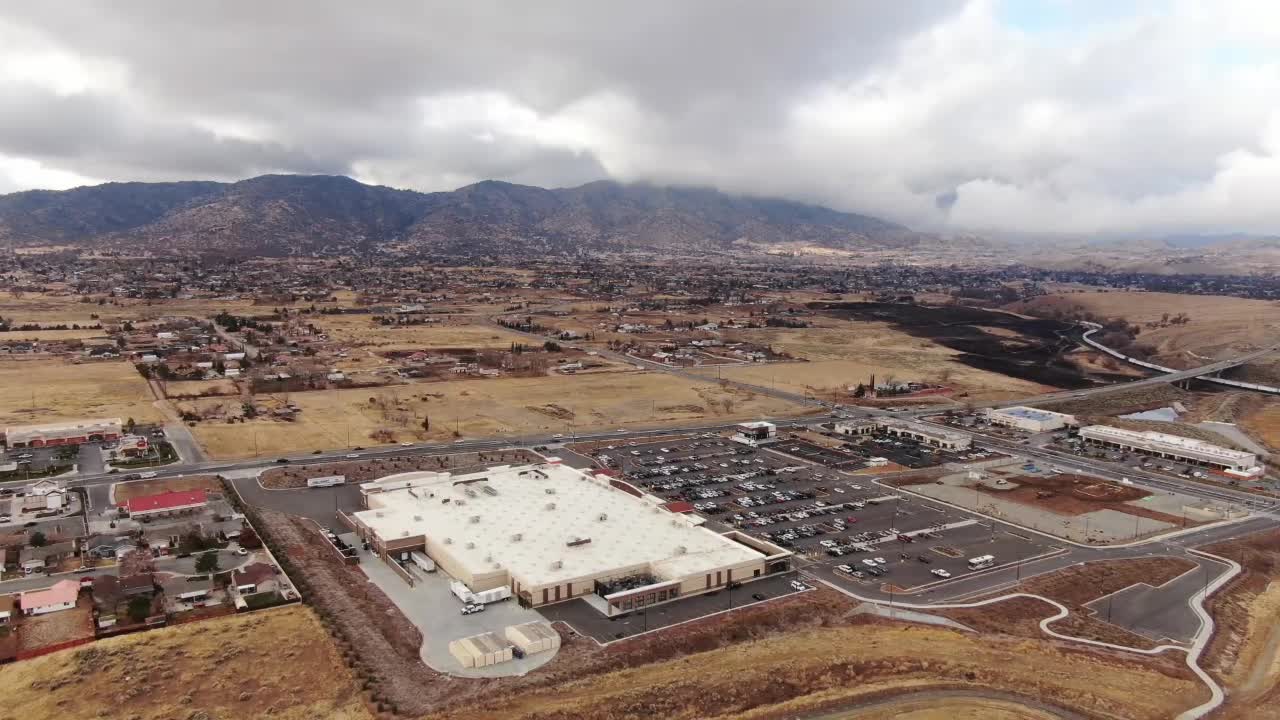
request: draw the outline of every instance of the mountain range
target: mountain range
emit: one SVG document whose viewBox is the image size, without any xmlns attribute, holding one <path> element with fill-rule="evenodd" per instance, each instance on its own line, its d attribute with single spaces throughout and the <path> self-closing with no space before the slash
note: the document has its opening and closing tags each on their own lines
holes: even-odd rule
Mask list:
<svg viewBox="0 0 1280 720">
<path fill-rule="evenodd" d="M 60 191 L 27 191 L 0 196 L 0 246 L 66 245 L 90 248 L 255 256 L 342 254 L 390 249 L 461 255 L 529 253 L 570 254 L 582 251 L 646 250 L 676 254 L 767 251 L 792 248 L 820 248 L 839 251 L 912 247 L 932 237 L 880 219 L 782 199 L 736 196 L 709 189 L 600 181 L 572 188 L 550 189 L 487 180 L 449 192 L 423 193 L 364 184 L 343 176 L 267 175 L 236 182 L 111 183 Z"/>
</svg>

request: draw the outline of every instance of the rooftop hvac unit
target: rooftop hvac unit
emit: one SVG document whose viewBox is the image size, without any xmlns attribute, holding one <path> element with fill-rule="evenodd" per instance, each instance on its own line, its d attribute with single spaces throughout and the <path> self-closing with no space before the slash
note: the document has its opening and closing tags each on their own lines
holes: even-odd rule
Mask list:
<svg viewBox="0 0 1280 720">
<path fill-rule="evenodd" d="M 556 489 L 554 488 L 549 487 L 544 489 L 544 492 L 549 495 L 553 495 L 556 493 Z"/>
<path fill-rule="evenodd" d="M 406 537 L 410 534 L 407 530 L 402 530 L 401 533 L 401 537 Z"/>
<path fill-rule="evenodd" d="M 555 570 L 559 570 L 563 568 L 563 560 L 556 560 L 551 563 L 551 569 Z"/>
<path fill-rule="evenodd" d="M 522 533 L 516 533 L 511 536 L 511 542 L 517 542 L 521 541 L 523 537 Z"/>
<path fill-rule="evenodd" d="M 375 517 L 379 518 L 383 518 L 384 516 L 383 512 L 381 511 L 376 511 L 375 513 Z"/>
<path fill-rule="evenodd" d="M 600 513 L 598 517 L 598 520 L 604 522 L 602 521 L 607 521 L 608 517 L 607 513 Z"/>
<path fill-rule="evenodd" d="M 455 505 L 460 506 L 466 505 L 466 501 L 462 499 L 458 499 L 455 501 Z"/>
<path fill-rule="evenodd" d="M 485 560 L 485 562 L 489 563 L 493 563 L 493 558 L 491 554 L 490 555 L 486 555 Z"/>
<path fill-rule="evenodd" d="M 546 503 L 548 504 L 545 506 L 547 510 L 555 510 L 557 505 L 553 502 L 550 503 Z"/>
<path fill-rule="evenodd" d="M 489 495 L 494 496 L 498 495 L 498 491 L 491 486 L 485 485 L 482 489 L 485 493 Z"/>
<path fill-rule="evenodd" d="M 453 541 L 450 537 L 447 537 L 443 539 L 443 543 L 446 545 L 451 545 Z"/>
<path fill-rule="evenodd" d="M 464 493 L 469 497 L 474 498 L 478 496 L 475 491 L 469 487 L 464 488 Z"/>
<path fill-rule="evenodd" d="M 686 546 L 680 545 L 675 550 L 675 555 L 682 555 L 687 554 L 688 550 Z"/>
<path fill-rule="evenodd" d="M 474 549 L 475 545 L 474 542 L 468 542 L 466 545 L 466 549 L 471 550 L 469 549 Z"/>
<path fill-rule="evenodd" d="M 474 515 L 470 517 L 470 522 L 474 524 L 480 522 L 481 517 L 478 515 Z"/>
<path fill-rule="evenodd" d="M 422 522 L 423 520 L 422 516 L 420 515 L 414 515 L 414 521 L 417 522 Z"/>
<path fill-rule="evenodd" d="M 591 543 L 591 538 L 587 538 L 575 537 L 575 538 L 567 542 L 567 546 L 574 547 L 584 545 Z"/>
</svg>

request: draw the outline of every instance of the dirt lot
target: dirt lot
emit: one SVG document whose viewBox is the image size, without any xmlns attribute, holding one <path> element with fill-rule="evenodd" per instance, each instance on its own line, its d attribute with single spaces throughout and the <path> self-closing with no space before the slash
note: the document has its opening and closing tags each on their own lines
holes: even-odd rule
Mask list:
<svg viewBox="0 0 1280 720">
<path fill-rule="evenodd" d="M 1245 571 L 1211 598 L 1209 608 L 1217 623 L 1217 631 L 1206 652 L 1205 667 L 1231 689 L 1226 717 L 1273 719 L 1280 718 L 1280 532 L 1272 531 L 1202 548 L 1207 551 L 1240 562 Z"/>
<path fill-rule="evenodd" d="M 222 485 L 215 475 L 193 475 L 180 477 L 132 481 L 116 483 L 114 489 L 114 497 L 117 504 L 121 504 L 132 498 L 153 495 L 161 493 L 203 489 L 215 492 L 222 492 Z"/>
<path fill-rule="evenodd" d="M 270 468 L 258 478 L 263 487 L 275 489 L 305 487 L 308 478 L 332 475 L 345 475 L 348 482 L 366 482 L 397 473 L 418 470 L 445 471 L 463 473 L 502 463 L 516 464 L 537 461 L 538 455 L 522 450 L 432 455 L 414 455 L 384 458 L 366 461 L 353 461 L 293 467 Z"/>
<path fill-rule="evenodd" d="M 201 422 L 192 431 L 212 458 L 252 457 L 256 445 L 259 455 L 374 444 L 373 434 L 381 429 L 390 432 L 392 441 L 450 440 L 456 437 L 484 437 L 497 435 L 554 433 L 699 422 L 728 422 L 808 412 L 808 408 L 735 388 L 691 381 L 661 373 L 637 372 L 596 375 L 476 380 L 404 385 L 383 388 L 293 393 L 287 399 L 303 408 L 295 422 L 260 420 L 232 424 L 216 421 Z M 205 400 L 178 403 L 179 407 L 205 409 L 227 401 Z M 424 420 L 430 420 L 430 431 L 423 431 Z"/>
<path fill-rule="evenodd" d="M 1011 489 L 994 489 L 985 485 L 978 485 L 979 490 L 986 494 L 1061 515 L 1073 516 L 1101 510 L 1110 510 L 1177 525 L 1185 523 L 1183 518 L 1127 503 L 1147 497 L 1151 494 L 1140 489 L 1103 481 L 1093 477 L 1064 474 L 1054 476 L 1020 475 L 1007 477 L 1010 483 L 1017 486 Z M 1195 526 L 1195 522 L 1185 521 L 1188 527 Z"/>
<path fill-rule="evenodd" d="M 161 421 L 163 417 L 153 405 L 154 399 L 145 381 L 130 364 L 121 361 L 74 364 L 58 359 L 49 358 L 33 359 L 0 359 L 0 426 L 12 424 L 29 424 L 91 418 L 119 417 L 122 421 L 132 416 L 137 422 Z"/>
<path fill-rule="evenodd" d="M 74 609 L 23 618 L 16 630 L 19 653 L 29 653 L 62 643 L 94 637 L 94 627 L 92 613 L 93 604 L 89 595 L 81 594 Z"/>
<path fill-rule="evenodd" d="M 176 718 L 243 718 L 268 716 L 290 720 L 321 718 L 336 720 L 365 720 L 371 717 L 360 700 L 359 690 L 321 625 L 307 608 L 292 606 L 114 638 L 0 668 L 0 686 L 5 688 L 6 706 L 26 719 L 136 718 L 144 720 Z"/>
</svg>

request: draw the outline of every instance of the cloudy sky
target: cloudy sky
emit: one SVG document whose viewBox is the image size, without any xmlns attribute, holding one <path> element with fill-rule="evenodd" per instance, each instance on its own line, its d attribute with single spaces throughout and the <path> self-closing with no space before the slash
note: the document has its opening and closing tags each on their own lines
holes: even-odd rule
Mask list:
<svg viewBox="0 0 1280 720">
<path fill-rule="evenodd" d="M 324 0 L 191 3 L 80 0 L 72 3 L 8 3 L 0 8 L 0 192 L 31 188 L 62 188 L 111 180 L 236 179 L 269 172 L 345 173 L 363 181 L 424 190 L 451 189 L 486 177 L 556 187 L 605 178 L 716 186 L 727 191 L 780 195 L 882 216 L 924 229 L 1023 232 L 1280 232 L 1280 3 L 1273 0 L 1037 0 L 758 0 L 381 2 L 376 5 Z"/>
</svg>

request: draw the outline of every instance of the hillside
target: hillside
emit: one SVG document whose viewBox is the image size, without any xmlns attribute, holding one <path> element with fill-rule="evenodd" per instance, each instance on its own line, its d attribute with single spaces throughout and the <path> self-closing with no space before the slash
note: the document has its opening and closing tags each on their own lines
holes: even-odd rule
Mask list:
<svg viewBox="0 0 1280 720">
<path fill-rule="evenodd" d="M 366 185 L 342 176 L 268 175 L 230 184 L 207 182 L 161 183 L 118 183 L 61 191 L 36 191 L 0 196 L 0 246 L 64 244 L 158 252 L 173 250 L 206 254 L 287 256 L 371 251 L 393 244 L 397 249 L 459 255 L 525 253 L 573 254 L 582 250 L 649 250 L 686 253 L 725 251 L 745 252 L 796 247 L 848 250 L 911 247 L 932 238 L 884 220 L 781 199 L 734 196 L 709 189 L 664 187 L 601 181 L 574 188 L 546 189 L 489 180 L 441 194 Z"/>
</svg>

